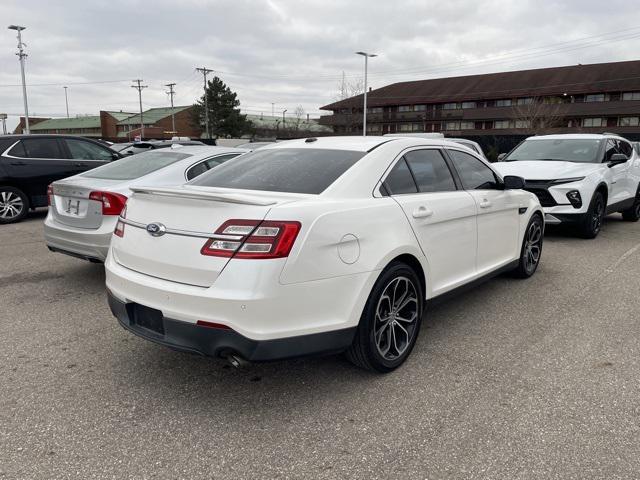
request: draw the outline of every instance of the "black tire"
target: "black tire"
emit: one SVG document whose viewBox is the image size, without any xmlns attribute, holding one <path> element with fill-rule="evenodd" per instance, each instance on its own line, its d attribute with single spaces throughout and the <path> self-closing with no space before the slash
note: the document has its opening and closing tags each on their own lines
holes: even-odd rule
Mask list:
<svg viewBox="0 0 640 480">
<path fill-rule="evenodd" d="M 8 186 L 0 186 L 0 224 L 6 224 L 18 222 L 26 216 L 30 208 L 28 198 L 22 191 L 16 188 Z"/>
<path fill-rule="evenodd" d="M 536 214 L 532 216 L 529 222 L 523 239 L 518 267 L 514 269 L 512 273 L 515 277 L 524 279 L 530 277 L 536 272 L 541 258 L 544 234 L 544 224 L 540 215 Z"/>
<path fill-rule="evenodd" d="M 372 290 L 367 301 L 353 342 L 346 354 L 347 358 L 358 367 L 381 373 L 391 372 L 402 364 L 412 351 L 420 330 L 424 300 L 423 291 L 420 280 L 414 270 L 405 263 L 394 261 L 381 273 Z M 394 300 L 389 297 L 388 292 L 393 292 Z M 403 307 L 398 309 L 404 302 L 408 303 Z"/>
<path fill-rule="evenodd" d="M 583 217 L 579 227 L 579 232 L 581 237 L 587 239 L 594 239 L 600 232 L 605 215 L 606 205 L 604 196 L 601 192 L 596 191 L 593 196 L 587 213 Z"/>
<path fill-rule="evenodd" d="M 634 204 L 628 209 L 621 212 L 622 216 L 625 221 L 633 222 L 637 222 L 640 218 L 640 186 L 635 198 Z"/>
</svg>

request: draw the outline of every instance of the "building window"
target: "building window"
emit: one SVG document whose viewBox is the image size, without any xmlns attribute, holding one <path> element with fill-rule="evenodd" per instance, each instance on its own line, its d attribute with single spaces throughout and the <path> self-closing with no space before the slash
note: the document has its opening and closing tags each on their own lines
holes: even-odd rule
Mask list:
<svg viewBox="0 0 640 480">
<path fill-rule="evenodd" d="M 414 105 L 414 111 L 426 111 L 426 109 L 427 105 L 423 104 L 421 105 Z"/>
<path fill-rule="evenodd" d="M 584 118 L 582 124 L 583 127 L 602 127 L 604 123 L 604 122 L 603 118 L 596 117 L 594 118 Z"/>
<path fill-rule="evenodd" d="M 398 127 L 398 131 L 403 132 L 411 132 L 412 130 L 412 124 L 399 124 Z"/>
<path fill-rule="evenodd" d="M 424 127 L 422 123 L 413 123 L 412 126 L 412 130 L 415 132 L 422 132 L 424 131 Z"/>
<path fill-rule="evenodd" d="M 589 94 L 585 96 L 585 102 L 604 102 L 605 100 L 605 94 Z"/>
<path fill-rule="evenodd" d="M 531 121 L 529 120 L 516 120 L 515 123 L 515 128 L 522 129 L 526 129 L 531 128 Z"/>
<path fill-rule="evenodd" d="M 640 92 L 626 92 L 622 94 L 622 99 L 623 101 L 632 100 L 640 100 Z"/>
<path fill-rule="evenodd" d="M 475 123 L 473 122 L 460 122 L 460 130 L 471 130 L 475 129 Z"/>
<path fill-rule="evenodd" d="M 458 103 L 452 102 L 454 103 L 445 103 L 442 105 L 442 109 L 445 110 L 454 110 L 460 108 L 460 104 Z"/>
<path fill-rule="evenodd" d="M 446 131 L 455 130 L 460 130 L 460 122 L 444 122 L 442 126 L 442 129 Z"/>
<path fill-rule="evenodd" d="M 622 127 L 631 126 L 639 126 L 640 124 L 640 118 L 638 117 L 620 117 L 618 123 L 619 126 L 624 126 Z"/>
<path fill-rule="evenodd" d="M 509 120 L 499 120 L 494 122 L 494 129 L 507 129 L 511 127 L 510 122 Z"/>
<path fill-rule="evenodd" d="M 398 108 L 398 112 L 409 112 L 413 111 L 413 106 L 411 105 L 400 105 Z"/>
<path fill-rule="evenodd" d="M 470 101 L 466 101 L 468 102 L 462 102 L 461 107 L 462 109 L 477 108 L 476 102 Z"/>
<path fill-rule="evenodd" d="M 532 97 L 524 97 L 522 98 L 518 98 L 517 101 L 517 105 L 529 105 L 533 103 L 534 102 L 534 98 Z"/>
<path fill-rule="evenodd" d="M 367 132 L 375 133 L 377 132 L 381 132 L 382 130 L 382 125 L 378 124 L 367 124 Z"/>
<path fill-rule="evenodd" d="M 512 100 L 510 99 L 499 99 L 501 100 L 496 100 L 495 105 L 497 107 L 508 107 L 512 105 Z"/>
<path fill-rule="evenodd" d="M 368 107 L 367 110 L 368 113 L 376 114 L 377 113 L 383 113 L 383 107 Z"/>
</svg>

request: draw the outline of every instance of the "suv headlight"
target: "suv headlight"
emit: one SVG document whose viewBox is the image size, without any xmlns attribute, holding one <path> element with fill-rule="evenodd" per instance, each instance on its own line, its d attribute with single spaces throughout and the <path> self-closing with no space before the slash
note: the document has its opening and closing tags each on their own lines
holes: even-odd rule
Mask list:
<svg viewBox="0 0 640 480">
<path fill-rule="evenodd" d="M 550 183 L 554 186 L 569 183 L 576 182 L 584 180 L 585 177 L 576 177 L 574 178 L 568 178 L 552 180 Z"/>
</svg>

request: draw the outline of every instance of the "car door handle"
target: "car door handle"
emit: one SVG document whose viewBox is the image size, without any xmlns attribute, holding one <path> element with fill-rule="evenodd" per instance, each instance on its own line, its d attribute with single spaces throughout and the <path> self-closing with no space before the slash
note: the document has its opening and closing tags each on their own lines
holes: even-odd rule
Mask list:
<svg viewBox="0 0 640 480">
<path fill-rule="evenodd" d="M 23 166 L 27 165 L 27 163 L 22 161 L 19 161 L 15 162 L 10 162 L 10 165 L 15 166 Z"/>
<path fill-rule="evenodd" d="M 433 211 L 427 207 L 425 206 L 419 206 L 418 208 L 414 210 L 412 214 L 413 218 L 425 218 L 429 217 L 433 215 Z"/>
<path fill-rule="evenodd" d="M 485 199 L 484 199 L 479 203 L 480 208 L 488 208 L 492 206 L 492 204 L 489 200 Z"/>
</svg>

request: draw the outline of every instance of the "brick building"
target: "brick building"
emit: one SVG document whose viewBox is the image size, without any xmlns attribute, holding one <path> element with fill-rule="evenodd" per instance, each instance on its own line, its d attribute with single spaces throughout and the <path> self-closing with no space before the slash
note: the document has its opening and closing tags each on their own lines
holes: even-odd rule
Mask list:
<svg viewBox="0 0 640 480">
<path fill-rule="evenodd" d="M 464 137 L 478 141 L 492 154 L 508 149 L 527 136 L 546 133 L 613 132 L 634 140 L 640 139 L 640 61 L 621 62 L 570 66 L 403 82 L 368 91 L 367 133 L 373 135 L 401 132 L 442 132 L 445 136 Z M 332 127 L 336 134 L 362 134 L 363 95 L 359 95 L 321 107 L 333 113 L 320 118 L 320 123 Z"/>
</svg>

